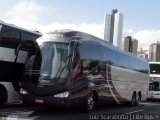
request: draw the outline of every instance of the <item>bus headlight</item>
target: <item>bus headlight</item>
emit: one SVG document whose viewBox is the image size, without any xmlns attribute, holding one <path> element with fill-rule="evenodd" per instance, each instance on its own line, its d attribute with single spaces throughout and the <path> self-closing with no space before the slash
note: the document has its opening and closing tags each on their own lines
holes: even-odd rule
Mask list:
<svg viewBox="0 0 160 120">
<path fill-rule="evenodd" d="M 27 94 L 29 93 L 25 90 L 21 88 L 20 90 L 20 94 Z"/>
<path fill-rule="evenodd" d="M 54 95 L 54 97 L 65 98 L 69 96 L 69 92 L 67 91 L 65 92 L 64 92 Z"/>
</svg>

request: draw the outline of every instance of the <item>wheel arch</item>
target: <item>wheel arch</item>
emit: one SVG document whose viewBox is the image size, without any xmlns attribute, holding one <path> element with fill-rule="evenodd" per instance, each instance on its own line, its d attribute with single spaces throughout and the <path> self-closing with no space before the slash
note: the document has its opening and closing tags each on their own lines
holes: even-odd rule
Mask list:
<svg viewBox="0 0 160 120">
<path fill-rule="evenodd" d="M 138 93 L 139 98 L 140 96 L 140 102 L 142 98 L 142 94 L 140 90 Z"/>
<path fill-rule="evenodd" d="M 8 92 L 6 88 L 3 84 L 0 84 L 0 103 L 1 105 L 5 104 L 8 100 Z"/>
<path fill-rule="evenodd" d="M 99 100 L 99 98 L 98 91 L 94 90 L 93 89 L 93 94 L 95 98 L 96 104 L 98 104 Z"/>
</svg>

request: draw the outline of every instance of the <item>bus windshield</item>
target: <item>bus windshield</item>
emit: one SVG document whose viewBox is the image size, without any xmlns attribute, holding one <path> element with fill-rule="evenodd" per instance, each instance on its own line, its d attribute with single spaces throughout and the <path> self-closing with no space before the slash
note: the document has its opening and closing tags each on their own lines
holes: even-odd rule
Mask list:
<svg viewBox="0 0 160 120">
<path fill-rule="evenodd" d="M 34 78 L 34 80 L 30 80 L 35 83 L 35 77 L 36 78 L 38 83 L 45 84 L 58 83 L 65 82 L 63 81 L 67 78 L 68 72 L 67 65 L 68 67 L 68 61 L 67 57 L 68 53 L 68 46 L 70 46 L 66 43 L 50 42 L 46 42 L 42 43 L 39 50 L 33 55 L 31 55 L 29 59 L 27 64 L 26 65 L 26 72 L 28 77 L 30 78 Z"/>
<path fill-rule="evenodd" d="M 151 82 L 149 86 L 149 90 L 156 91 L 160 91 L 160 89 L 159 82 L 153 81 L 155 82 Z"/>
<path fill-rule="evenodd" d="M 150 73 L 153 74 L 160 74 L 160 64 L 150 64 Z"/>
</svg>

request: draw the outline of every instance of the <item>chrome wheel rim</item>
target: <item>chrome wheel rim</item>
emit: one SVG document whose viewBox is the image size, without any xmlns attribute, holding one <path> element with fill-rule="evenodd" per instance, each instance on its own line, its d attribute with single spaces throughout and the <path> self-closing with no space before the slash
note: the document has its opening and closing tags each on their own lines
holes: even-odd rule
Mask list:
<svg viewBox="0 0 160 120">
<path fill-rule="evenodd" d="M 88 109 L 91 110 L 93 109 L 94 105 L 94 100 L 92 94 L 88 99 Z"/>
</svg>

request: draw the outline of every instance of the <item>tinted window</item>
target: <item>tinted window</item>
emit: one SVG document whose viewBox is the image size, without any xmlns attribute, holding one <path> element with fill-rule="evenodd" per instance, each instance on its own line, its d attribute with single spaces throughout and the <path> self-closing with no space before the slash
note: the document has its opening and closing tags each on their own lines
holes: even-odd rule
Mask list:
<svg viewBox="0 0 160 120">
<path fill-rule="evenodd" d="M 83 59 L 87 59 L 100 60 L 101 58 L 100 59 L 101 55 L 101 51 L 100 53 L 101 49 L 100 46 L 99 46 L 95 44 L 81 43 L 79 49 L 80 47 L 80 52 L 82 60 Z"/>
<path fill-rule="evenodd" d="M 160 82 L 153 82 L 149 84 L 149 90 L 158 91 L 160 90 L 159 83 Z"/>
<path fill-rule="evenodd" d="M 2 38 L 6 39 L 10 39 L 10 38 L 18 40 L 16 39 L 20 39 L 20 35 L 19 31 L 18 31 L 15 29 L 9 27 L 3 26 L 1 32 L 1 34 Z"/>
<path fill-rule="evenodd" d="M 37 36 L 36 36 L 32 34 L 30 34 L 26 32 L 22 32 L 21 35 L 22 40 L 33 40 L 37 39 Z"/>
<path fill-rule="evenodd" d="M 116 65 L 116 51 L 113 50 L 106 47 L 102 47 L 103 61 L 107 62 L 109 64 Z"/>
<path fill-rule="evenodd" d="M 20 32 L 15 29 L 11 28 L 12 27 L 3 26 L 1 29 L 1 36 L 0 45 L 10 47 L 14 47 L 12 48 L 17 47 L 18 44 L 20 40 Z"/>
<path fill-rule="evenodd" d="M 39 51 L 35 52 L 36 53 L 32 55 L 32 54 L 28 57 L 25 68 L 26 72 L 25 73 L 25 78 L 27 78 L 26 80 L 30 78 L 32 78 L 30 82 L 37 84 L 37 82 L 34 82 L 39 80 L 40 84 L 42 82 L 48 81 L 49 83 L 47 84 L 51 84 L 56 82 L 60 83 L 65 81 L 67 77 L 68 73 L 68 68 L 67 70 L 68 64 L 68 56 L 67 58 L 68 52 L 68 44 L 64 43 L 45 42 L 44 42 L 40 47 Z"/>
<path fill-rule="evenodd" d="M 147 62 L 141 61 L 139 65 L 140 67 L 140 72 L 146 73 L 150 72 L 148 70 L 148 66 Z"/>
<path fill-rule="evenodd" d="M 22 42 L 21 49 L 24 50 L 31 50 L 34 46 L 35 42 L 34 42 L 37 38 L 38 36 L 35 35 L 30 33 L 25 32 L 21 32 L 21 41 L 22 39 L 21 44 Z"/>
<path fill-rule="evenodd" d="M 60 43 L 55 43 L 47 42 L 43 44 L 42 44 L 41 48 L 42 58 L 41 74 L 41 76 L 46 76 L 50 78 L 55 79 L 55 78 L 57 79 L 58 77 L 62 78 L 66 77 L 67 71 L 67 66 L 68 56 L 67 58 L 68 52 L 68 44 Z"/>
<path fill-rule="evenodd" d="M 149 72 L 148 69 L 148 62 L 146 62 L 144 61 L 131 56 L 129 58 L 129 66 L 131 70 L 132 68 L 132 70 L 144 73 L 148 73 Z"/>
<path fill-rule="evenodd" d="M 135 71 L 139 71 L 140 67 L 139 64 L 142 64 L 140 62 L 142 61 L 138 60 L 135 58 L 131 56 L 128 56 L 128 68 L 134 70 Z"/>
<path fill-rule="evenodd" d="M 128 61 L 128 57 L 129 58 L 126 54 L 122 53 L 117 53 L 117 64 L 119 67 L 126 68 L 128 69 L 129 67 L 128 63 L 129 65 Z"/>
<path fill-rule="evenodd" d="M 150 64 L 150 73 L 153 74 L 160 74 L 160 64 Z"/>
</svg>

